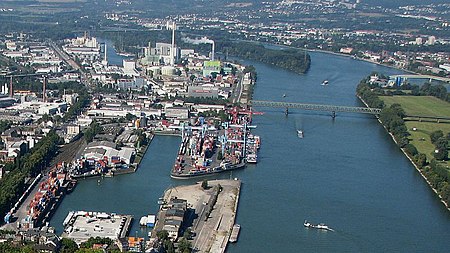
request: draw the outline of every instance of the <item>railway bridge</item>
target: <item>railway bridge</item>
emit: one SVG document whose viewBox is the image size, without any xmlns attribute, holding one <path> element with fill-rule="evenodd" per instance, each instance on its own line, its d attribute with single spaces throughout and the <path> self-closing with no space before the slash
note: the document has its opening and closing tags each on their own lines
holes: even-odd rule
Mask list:
<svg viewBox="0 0 450 253">
<path fill-rule="evenodd" d="M 336 112 L 355 113 L 359 113 L 377 115 L 381 113 L 381 109 L 375 108 L 361 107 L 339 106 L 335 105 L 313 104 L 300 103 L 286 102 L 266 101 L 256 100 L 249 101 L 252 106 L 259 107 L 264 107 L 285 108 L 285 113 L 287 116 L 289 112 L 289 108 L 307 110 L 322 111 L 331 112 L 334 119 L 336 116 Z"/>
</svg>

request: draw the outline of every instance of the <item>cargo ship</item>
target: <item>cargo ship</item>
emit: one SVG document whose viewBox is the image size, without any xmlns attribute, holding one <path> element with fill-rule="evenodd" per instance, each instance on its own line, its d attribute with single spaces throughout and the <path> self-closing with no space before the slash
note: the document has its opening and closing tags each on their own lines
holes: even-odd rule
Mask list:
<svg viewBox="0 0 450 253">
<path fill-rule="evenodd" d="M 202 123 L 192 126 L 187 125 L 177 126 L 169 126 L 169 128 L 181 130 L 182 140 L 175 163 L 171 172 L 171 177 L 177 179 L 181 179 L 204 176 L 239 169 L 245 167 L 246 163 L 257 163 L 257 151 L 260 146 L 260 137 L 250 133 L 250 122 L 245 114 L 232 122 L 226 122 L 221 125 L 223 129 L 218 129 L 205 123 L 203 119 L 196 121 Z"/>
<path fill-rule="evenodd" d="M 260 137 L 255 135 L 249 134 L 247 138 L 246 147 L 246 159 L 247 163 L 257 163 L 258 161 L 258 157 L 257 152 L 260 146 Z"/>
</svg>

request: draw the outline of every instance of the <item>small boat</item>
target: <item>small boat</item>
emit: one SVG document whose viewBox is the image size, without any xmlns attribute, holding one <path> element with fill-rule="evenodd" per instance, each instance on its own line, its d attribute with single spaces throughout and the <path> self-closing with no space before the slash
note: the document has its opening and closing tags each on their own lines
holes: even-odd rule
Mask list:
<svg viewBox="0 0 450 253">
<path fill-rule="evenodd" d="M 304 222 L 304 227 L 310 228 L 312 226 L 311 223 L 309 223 L 306 219 Z"/>
<path fill-rule="evenodd" d="M 286 93 L 285 95 L 284 93 L 282 97 L 286 97 Z"/>
<path fill-rule="evenodd" d="M 297 130 L 297 133 L 299 138 L 303 138 L 304 136 L 304 134 L 302 130 Z"/>
<path fill-rule="evenodd" d="M 309 228 L 313 228 L 317 229 L 330 231 L 334 231 L 333 229 L 323 223 L 317 224 L 319 225 L 314 225 L 310 223 L 306 220 L 304 222 L 304 227 Z"/>
<path fill-rule="evenodd" d="M 324 85 L 328 85 L 329 81 L 328 80 L 324 80 L 321 85 L 326 86 Z"/>
<path fill-rule="evenodd" d="M 317 225 L 316 224 L 315 228 L 320 229 L 331 231 L 335 231 L 326 225 L 322 223 L 321 223 Z"/>
</svg>

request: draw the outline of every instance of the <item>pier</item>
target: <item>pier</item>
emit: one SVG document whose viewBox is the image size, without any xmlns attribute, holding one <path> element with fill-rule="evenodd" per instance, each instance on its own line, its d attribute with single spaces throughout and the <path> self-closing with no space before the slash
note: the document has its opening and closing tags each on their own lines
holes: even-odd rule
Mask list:
<svg viewBox="0 0 450 253">
<path fill-rule="evenodd" d="M 163 203 L 169 203 L 172 199 L 186 200 L 188 209 L 186 218 L 183 224 L 192 224 L 191 229 L 195 234 L 192 243 L 194 252 L 225 252 L 235 221 L 239 198 L 241 183 L 239 180 L 214 180 L 208 182 L 208 189 L 203 189 L 200 183 L 194 185 L 180 186 L 166 190 Z M 158 214 L 157 222 L 151 236 L 156 238 L 156 232 L 162 230 L 164 222 L 166 218 L 166 206 L 164 204 Z M 181 230 L 186 229 L 184 226 Z"/>
</svg>

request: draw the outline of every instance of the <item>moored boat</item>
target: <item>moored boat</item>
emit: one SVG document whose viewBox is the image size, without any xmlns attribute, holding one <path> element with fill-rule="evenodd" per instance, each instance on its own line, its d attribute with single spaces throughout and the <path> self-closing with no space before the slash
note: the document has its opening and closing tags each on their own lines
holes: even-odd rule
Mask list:
<svg viewBox="0 0 450 253">
<path fill-rule="evenodd" d="M 235 224 L 232 229 L 230 237 L 229 242 L 232 242 L 233 243 L 237 241 L 239 234 L 240 230 L 240 226 L 239 224 Z"/>
</svg>

